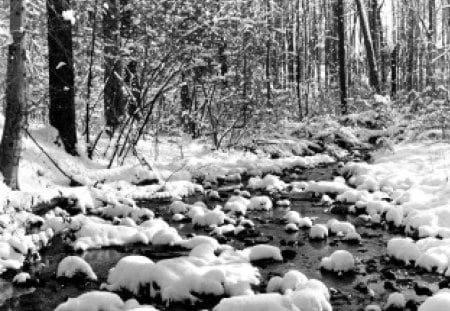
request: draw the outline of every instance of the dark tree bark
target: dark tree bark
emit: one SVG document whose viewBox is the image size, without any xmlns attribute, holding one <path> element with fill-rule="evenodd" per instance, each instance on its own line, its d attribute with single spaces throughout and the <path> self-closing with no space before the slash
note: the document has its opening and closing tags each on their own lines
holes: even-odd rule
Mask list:
<svg viewBox="0 0 450 311">
<path fill-rule="evenodd" d="M 431 86 L 434 92 L 435 86 L 434 75 L 435 67 L 432 61 L 434 57 L 435 53 L 435 40 L 437 27 L 436 18 L 436 4 L 435 0 L 429 0 L 429 26 L 427 39 L 428 39 L 427 45 L 428 49 L 427 61 L 426 74 L 426 80 L 427 86 Z"/>
<path fill-rule="evenodd" d="M 414 66 L 416 62 L 416 46 L 415 42 L 416 32 L 416 19 L 414 15 L 414 11 L 410 8 L 408 15 L 409 28 L 408 33 L 407 51 L 408 55 L 407 66 L 407 85 L 409 92 L 415 88 L 414 70 Z"/>
<path fill-rule="evenodd" d="M 25 42 L 25 11 L 24 0 L 10 0 L 10 30 L 13 40 L 9 47 L 8 54 L 6 85 L 6 102 L 5 121 L 2 139 L 0 145 L 0 170 L 3 175 L 5 183 L 10 187 L 15 190 L 19 189 L 18 170 L 22 147 L 22 139 L 26 125 L 26 103 L 25 99 L 26 85 L 25 77 L 26 73 L 25 63 L 26 59 Z"/>
<path fill-rule="evenodd" d="M 271 66 L 271 32 L 267 35 L 269 36 L 266 41 L 266 62 L 265 66 L 266 92 L 267 106 L 270 107 L 272 106 L 271 95 L 271 76 L 270 72 Z M 270 0 L 267 0 L 267 28 L 270 29 L 270 20 L 269 16 L 271 9 Z"/>
<path fill-rule="evenodd" d="M 122 62 L 120 56 L 120 31 L 119 27 L 120 23 L 120 14 L 118 0 L 105 0 L 104 3 L 103 25 L 104 45 L 104 59 L 105 67 L 104 78 L 105 82 L 104 91 L 104 113 L 106 125 L 108 128 L 109 126 L 111 135 L 119 125 L 125 113 L 125 103 L 121 80 L 122 74 Z"/>
<path fill-rule="evenodd" d="M 297 41 L 296 52 L 296 67 L 297 65 L 296 80 L 297 98 L 298 102 L 299 118 L 301 121 L 303 118 L 303 113 L 301 95 L 301 78 L 302 74 L 301 67 L 302 66 L 301 62 L 300 37 L 301 39 L 300 30 L 300 0 L 297 0 L 296 19 L 296 35 Z"/>
<path fill-rule="evenodd" d="M 47 0 L 48 22 L 48 37 L 49 59 L 49 84 L 50 106 L 49 116 L 51 125 L 57 129 L 66 151 L 73 155 L 77 155 L 76 147 L 77 141 L 75 118 L 74 70 L 73 63 L 72 34 L 72 27 L 71 22 L 63 18 L 62 13 L 64 11 L 70 10 L 70 5 L 69 0 Z"/>
<path fill-rule="evenodd" d="M 369 77 L 370 83 L 377 93 L 381 92 L 380 91 L 379 80 L 378 75 L 377 62 L 375 53 L 372 39 L 368 23 L 367 14 L 362 0 L 355 0 L 357 5 L 357 9 L 359 14 L 361 27 L 362 29 L 366 51 L 369 69 Z"/>
<path fill-rule="evenodd" d="M 347 94 L 346 71 L 345 34 L 344 15 L 344 0 L 338 0 L 336 7 L 336 14 L 338 29 L 338 49 L 339 69 L 341 101 L 341 110 L 342 114 L 347 114 L 348 110 L 347 103 Z"/>
<path fill-rule="evenodd" d="M 396 44 L 392 52 L 391 57 L 391 81 L 392 85 L 391 90 L 391 96 L 394 98 L 397 92 L 397 78 L 398 58 L 398 52 L 399 46 L 400 45 Z"/>
</svg>

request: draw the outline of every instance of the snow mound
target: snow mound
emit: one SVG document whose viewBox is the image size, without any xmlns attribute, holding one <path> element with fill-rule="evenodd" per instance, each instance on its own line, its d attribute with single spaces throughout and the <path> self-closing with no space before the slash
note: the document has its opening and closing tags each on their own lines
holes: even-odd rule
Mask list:
<svg viewBox="0 0 450 311">
<path fill-rule="evenodd" d="M 420 251 L 418 247 L 414 241 L 410 238 L 393 238 L 388 241 L 387 250 L 388 255 L 400 261 L 402 261 L 406 264 L 408 264 L 412 261 L 416 261 L 420 255 Z"/>
<path fill-rule="evenodd" d="M 102 285 L 102 287 L 110 291 L 117 291 L 122 289 L 126 289 L 136 295 L 138 294 L 141 287 L 146 283 L 149 278 L 149 274 L 154 266 L 154 262 L 148 258 L 143 256 L 127 256 L 118 261 L 117 265 L 110 269 L 107 280 L 108 285 Z"/>
<path fill-rule="evenodd" d="M 248 210 L 267 211 L 271 210 L 273 206 L 272 202 L 270 198 L 266 196 L 257 196 L 251 198 L 248 206 Z"/>
<path fill-rule="evenodd" d="M 264 177 L 265 178 L 256 177 L 250 178 L 248 182 L 248 187 L 252 189 L 262 189 L 266 190 L 271 191 L 275 190 L 278 191 L 284 190 L 287 186 L 287 184 L 281 180 L 279 176 L 269 174 Z"/>
<path fill-rule="evenodd" d="M 422 305 L 419 306 L 418 311 L 450 311 L 450 291 L 446 290 L 441 290 L 431 297 L 427 298 Z"/>
<path fill-rule="evenodd" d="M 137 256 L 129 256 L 124 258 L 110 271 L 107 284 L 102 284 L 102 288 L 114 291 L 125 289 L 137 295 L 143 287 L 148 289 L 151 298 L 158 296 L 167 303 L 175 301 L 189 301 L 193 303 L 197 301 L 199 295 L 210 295 L 214 296 L 252 294 L 251 285 L 258 285 L 260 276 L 258 269 L 250 265 L 244 257 L 217 257 L 214 252 L 217 246 L 212 243 L 199 243 L 193 247 L 189 255 L 159 261 L 155 263 L 145 257 Z"/>
<path fill-rule="evenodd" d="M 87 278 L 96 282 L 97 278 L 91 267 L 83 258 L 76 256 L 68 256 L 63 259 L 59 264 L 57 270 L 57 277 L 63 277 L 72 278 L 77 275 L 82 274 Z"/>
<path fill-rule="evenodd" d="M 244 252 L 248 252 L 248 257 L 250 261 L 255 261 L 271 259 L 277 261 L 282 261 L 283 259 L 281 252 L 279 248 L 275 246 L 263 244 L 259 244 L 261 245 L 256 245 L 244 250 Z"/>
<path fill-rule="evenodd" d="M 402 293 L 394 292 L 395 293 L 391 293 L 388 297 L 387 304 L 386 302 L 385 309 L 386 309 L 394 307 L 399 309 L 403 309 L 404 308 L 406 304 L 406 300 L 404 295 Z"/>
<path fill-rule="evenodd" d="M 270 293 L 266 294 L 262 294 L 251 296 L 242 296 L 227 298 L 222 299 L 218 305 L 212 309 L 215 311 L 300 311 L 294 304 L 290 296 L 286 296 L 275 293 Z"/>
<path fill-rule="evenodd" d="M 67 302 L 59 305 L 54 311 L 100 311 L 104 310 L 113 311 L 122 311 L 125 305 L 121 298 L 117 294 L 106 292 L 97 291 L 94 291 L 83 294 L 76 298 L 69 298 Z"/>
<path fill-rule="evenodd" d="M 25 272 L 21 272 L 14 276 L 13 280 L 11 281 L 15 284 L 22 284 L 27 282 L 31 277 L 29 273 Z"/>
<path fill-rule="evenodd" d="M 341 194 L 348 190 L 350 188 L 345 184 L 345 180 L 341 178 L 337 177 L 334 181 L 318 181 L 320 182 L 312 181 L 308 182 L 308 184 L 305 190 L 307 192 L 319 193 L 328 194 L 328 193 L 333 194 Z"/>
<path fill-rule="evenodd" d="M 350 223 L 345 221 L 340 221 L 336 219 L 332 218 L 334 219 L 330 219 L 327 223 L 327 226 L 330 232 L 334 234 L 339 234 L 339 233 L 343 234 L 347 234 L 352 232 L 356 232 L 355 226 Z"/>
<path fill-rule="evenodd" d="M 317 240 L 322 240 L 327 238 L 328 236 L 328 228 L 326 225 L 322 224 L 315 224 L 311 227 L 309 235 L 310 239 Z"/>
<path fill-rule="evenodd" d="M 215 225 L 216 226 L 222 225 L 225 221 L 226 216 L 224 212 L 222 211 L 220 207 L 216 207 L 214 210 L 210 211 L 209 210 L 202 213 L 199 213 L 195 215 L 192 219 L 192 223 L 195 225 L 203 227 Z"/>
<path fill-rule="evenodd" d="M 324 257 L 321 261 L 320 268 L 325 270 L 334 272 L 339 273 L 349 272 L 355 270 L 355 260 L 352 254 L 345 250 L 336 250 L 328 257 Z"/>
</svg>

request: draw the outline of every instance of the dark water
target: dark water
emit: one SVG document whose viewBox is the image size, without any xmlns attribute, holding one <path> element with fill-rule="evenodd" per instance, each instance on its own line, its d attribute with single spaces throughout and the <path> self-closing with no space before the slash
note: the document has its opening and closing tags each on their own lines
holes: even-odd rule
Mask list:
<svg viewBox="0 0 450 311">
<path fill-rule="evenodd" d="M 432 274 L 416 274 L 415 269 L 405 269 L 386 260 L 386 242 L 394 235 L 386 230 L 376 229 L 363 225 L 359 226 L 354 217 L 328 214 L 326 207 L 320 205 L 319 200 L 307 195 L 298 195 L 290 198 L 292 203 L 291 209 L 300 212 L 302 216 L 316 217 L 315 223 L 325 223 L 332 218 L 354 222 L 358 231 L 363 237 L 362 243 L 355 245 L 349 245 L 335 237 L 329 237 L 327 241 L 313 242 L 308 239 L 309 230 L 302 230 L 291 235 L 284 231 L 284 224 L 281 219 L 286 210 L 281 208 L 275 208 L 272 212 L 262 213 L 252 213 L 248 215 L 256 224 L 252 237 L 229 238 L 228 243 L 238 248 L 243 248 L 255 241 L 264 241 L 280 247 L 284 252 L 288 251 L 292 258 L 281 263 L 259 263 L 263 279 L 262 290 L 272 275 L 282 275 L 290 269 L 300 270 L 310 278 L 321 279 L 328 287 L 333 288 L 332 303 L 334 310 L 358 310 L 369 304 L 383 304 L 392 291 L 384 289 L 384 280 L 381 275 L 382 268 L 390 268 L 398 277 L 393 283 L 408 297 L 421 301 L 427 297 L 416 297 L 412 288 L 412 281 L 419 281 L 433 289 L 437 289 L 437 283 L 442 277 Z M 42 264 L 30 269 L 41 281 L 35 288 L 25 289 L 12 286 L 11 279 L 13 274 L 0 280 L 0 311 L 8 310 L 27 311 L 43 311 L 52 310 L 70 297 L 75 297 L 88 291 L 98 289 L 101 282 L 105 281 L 109 270 L 123 257 L 132 254 L 146 255 L 155 261 L 162 259 L 186 255 L 188 251 L 177 249 L 156 249 L 150 246 L 128 246 L 88 251 L 82 255 L 99 277 L 99 282 L 72 281 L 68 282 L 56 281 L 56 266 L 63 258 L 72 252 L 57 237 L 49 248 L 41 252 Z M 319 271 L 318 266 L 321 258 L 329 255 L 336 249 L 347 249 L 358 259 L 357 274 L 339 276 Z M 197 230 L 188 223 L 171 223 L 166 204 L 143 203 L 144 206 L 150 207 L 163 217 L 184 236 L 192 233 L 207 234 L 203 229 Z M 331 180 L 336 173 L 334 166 L 303 170 L 297 170 L 295 180 Z M 210 309 L 218 300 L 206 301 L 203 305 L 192 307 L 181 305 L 164 306 L 158 301 L 140 301 L 150 303 L 162 310 L 198 310 L 206 308 Z M 355 286 L 362 281 L 373 291 L 372 295 L 355 290 Z M 187 199 L 191 203 L 205 198 L 198 196 Z M 292 171 L 283 176 L 284 181 L 290 181 Z M 222 202 L 207 202 L 210 206 Z"/>
</svg>

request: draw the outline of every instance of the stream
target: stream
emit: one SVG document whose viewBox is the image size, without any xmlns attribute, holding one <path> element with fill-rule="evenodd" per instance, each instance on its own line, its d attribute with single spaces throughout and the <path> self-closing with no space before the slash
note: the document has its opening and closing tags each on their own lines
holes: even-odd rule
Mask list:
<svg viewBox="0 0 450 311">
<path fill-rule="evenodd" d="M 373 227 L 362 222 L 357 217 L 348 215 L 336 215 L 329 213 L 329 207 L 321 205 L 320 200 L 307 193 L 293 194 L 276 195 L 291 200 L 290 209 L 299 212 L 303 217 L 307 216 L 315 219 L 314 223 L 325 223 L 332 218 L 352 222 L 363 239 L 359 244 L 349 244 L 336 237 L 331 236 L 325 241 L 317 242 L 308 240 L 309 229 L 291 233 L 285 232 L 282 217 L 288 209 L 276 207 L 270 212 L 252 212 L 246 216 L 255 223 L 255 229 L 237 237 L 222 237 L 221 242 L 230 244 L 237 248 L 242 248 L 258 243 L 268 243 L 280 247 L 285 258 L 284 262 L 259 262 L 253 264 L 260 268 L 263 283 L 254 290 L 257 292 L 264 292 L 264 288 L 271 276 L 282 275 L 289 270 L 298 269 L 310 278 L 320 279 L 330 288 L 333 310 L 362 310 L 368 304 L 384 304 L 389 294 L 397 288 L 408 298 L 421 302 L 427 296 L 416 296 L 411 282 L 418 282 L 433 290 L 437 290 L 437 284 L 443 277 L 433 273 L 423 273 L 413 268 L 406 268 L 391 261 L 386 256 L 386 244 L 389 239 L 398 234 L 385 228 Z M 27 268 L 31 275 L 35 275 L 39 281 L 34 288 L 24 288 L 13 286 L 11 280 L 15 273 L 7 271 L 0 279 L 0 311 L 50 311 L 69 298 L 99 288 L 100 283 L 106 281 L 108 272 L 122 257 L 133 254 L 145 255 L 154 261 L 188 254 L 189 251 L 178 248 L 156 248 L 151 246 L 131 245 L 86 251 L 82 256 L 92 267 L 100 280 L 96 282 L 80 280 L 62 281 L 56 279 L 57 264 L 65 257 L 75 253 L 64 244 L 61 237 L 55 237 L 49 246 L 41 252 L 41 262 Z M 318 267 L 322 257 L 327 256 L 337 249 L 346 249 L 357 258 L 357 271 L 349 275 L 338 276 L 334 274 L 321 272 Z M 148 202 L 140 202 L 139 206 L 151 208 L 156 214 L 161 216 L 183 236 L 194 234 L 209 234 L 203 229 L 194 228 L 190 223 L 173 223 L 168 212 L 168 204 L 159 204 Z M 335 164 L 311 169 L 295 169 L 295 180 L 330 180 L 338 173 Z M 193 307 L 180 304 L 173 304 L 168 307 L 160 302 L 138 299 L 142 303 L 149 303 L 162 310 L 198 310 L 211 309 L 221 298 L 213 298 Z M 224 203 L 232 192 L 222 192 L 222 201 L 205 202 L 210 206 Z M 186 202 L 191 203 L 205 199 L 203 195 L 187 198 Z M 293 171 L 283 173 L 282 180 L 291 181 Z M 389 277 L 392 271 L 396 278 Z M 262 193 L 251 191 L 252 195 Z M 131 298 L 123 295 L 122 298 Z"/>
</svg>

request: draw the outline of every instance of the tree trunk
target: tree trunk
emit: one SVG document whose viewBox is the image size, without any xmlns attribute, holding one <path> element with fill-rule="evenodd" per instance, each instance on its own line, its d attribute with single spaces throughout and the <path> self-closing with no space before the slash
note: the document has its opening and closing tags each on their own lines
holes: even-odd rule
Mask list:
<svg viewBox="0 0 450 311">
<path fill-rule="evenodd" d="M 431 86 L 434 92 L 435 86 L 434 75 L 435 67 L 432 61 L 434 59 L 435 45 L 436 32 L 437 28 L 436 17 L 436 5 L 435 0 L 429 0 L 429 26 L 427 39 L 428 39 L 427 45 L 428 53 L 427 57 L 426 78 L 426 82 L 427 86 Z"/>
<path fill-rule="evenodd" d="M 399 46 L 400 45 L 396 44 L 392 52 L 391 57 L 391 81 L 392 85 L 391 90 L 391 96 L 394 97 L 396 96 L 397 90 L 397 73 L 398 63 L 397 65 L 398 57 L 398 52 Z"/>
<path fill-rule="evenodd" d="M 416 48 L 415 40 L 416 32 L 416 20 L 414 14 L 414 12 L 411 8 L 408 14 L 409 15 L 408 20 L 409 24 L 408 37 L 407 49 L 408 53 L 407 68 L 407 84 L 409 92 L 415 88 L 414 80 L 415 82 L 414 75 L 414 66 L 416 62 L 415 60 Z"/>
<path fill-rule="evenodd" d="M 348 110 L 347 103 L 347 95 L 346 72 L 345 37 L 345 32 L 344 17 L 345 19 L 344 10 L 344 0 L 338 0 L 336 8 L 336 14 L 338 29 L 337 28 L 338 34 L 338 47 L 339 69 L 340 84 L 341 106 L 341 110 L 342 114 L 347 114 Z"/>
<path fill-rule="evenodd" d="M 297 44 L 296 49 L 296 64 L 297 68 L 296 75 L 296 81 L 297 95 L 299 114 L 299 119 L 302 120 L 303 118 L 302 100 L 301 97 L 301 78 L 302 74 L 301 69 L 302 64 L 301 63 L 301 49 L 300 51 L 301 44 L 300 37 L 301 39 L 300 30 L 300 0 L 297 0 L 296 21 L 296 40 Z"/>
<path fill-rule="evenodd" d="M 77 155 L 76 147 L 77 141 L 75 118 L 74 70 L 73 63 L 72 34 L 72 28 L 71 21 L 63 19 L 62 12 L 70 10 L 70 4 L 68 0 L 47 0 L 48 22 L 48 37 L 49 59 L 49 84 L 50 106 L 49 116 L 51 125 L 57 129 L 66 151 L 73 155 Z"/>
<path fill-rule="evenodd" d="M 3 175 L 5 184 L 15 190 L 19 189 L 18 172 L 19 162 L 21 154 L 23 133 L 26 126 L 26 103 L 25 99 L 26 85 L 25 77 L 26 73 L 25 63 L 26 59 L 25 42 L 25 9 L 24 0 L 10 0 L 10 30 L 13 40 L 9 47 L 8 54 L 6 89 L 6 106 L 5 121 L 2 139 L 0 145 L 0 170 Z"/>
<path fill-rule="evenodd" d="M 105 83 L 104 88 L 104 113 L 106 125 L 111 131 L 112 134 L 120 123 L 122 118 L 125 114 L 125 103 L 121 80 L 122 74 L 122 62 L 120 56 L 120 16 L 118 0 L 105 0 L 104 5 L 103 25 L 104 45 L 104 61 L 105 65 L 104 78 Z"/>
<path fill-rule="evenodd" d="M 376 57 L 370 32 L 366 11 L 364 5 L 361 0 L 355 0 L 357 5 L 357 9 L 360 17 L 360 21 L 361 27 L 363 33 L 369 69 L 369 80 L 371 85 L 375 90 L 378 94 L 380 91 L 377 64 Z"/>
<path fill-rule="evenodd" d="M 271 59 L 270 55 L 271 49 L 271 33 L 272 32 L 268 31 L 268 37 L 266 41 L 266 73 L 265 71 L 266 77 L 265 76 L 266 82 L 266 91 L 267 107 L 271 107 L 272 106 L 271 99 L 271 77 L 270 77 Z M 267 0 L 267 27 L 269 31 L 270 29 L 270 20 L 269 16 L 271 8 L 270 4 L 270 0 Z"/>
</svg>

